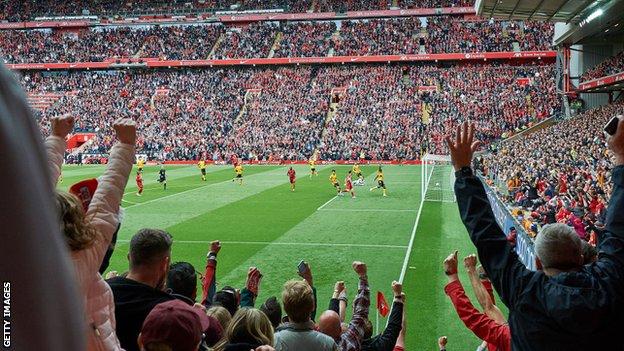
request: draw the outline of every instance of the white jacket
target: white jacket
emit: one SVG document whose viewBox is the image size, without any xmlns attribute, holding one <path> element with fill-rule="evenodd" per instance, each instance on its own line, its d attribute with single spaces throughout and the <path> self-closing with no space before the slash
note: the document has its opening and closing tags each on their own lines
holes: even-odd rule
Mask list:
<svg viewBox="0 0 624 351">
<path fill-rule="evenodd" d="M 72 258 L 82 293 L 86 313 L 88 350 L 122 350 L 115 332 L 116 327 L 113 296 L 110 288 L 98 271 L 118 225 L 118 216 L 119 208 L 132 166 L 134 162 L 135 149 L 133 145 L 117 143 L 111 150 L 107 168 L 105 172 L 98 180 L 98 187 L 92 199 L 86 217 L 99 232 L 102 237 L 91 246 L 83 250 L 71 252 Z M 52 136 L 47 138 L 45 145 L 52 179 L 55 185 L 60 175 L 66 143 L 62 138 Z"/>
</svg>

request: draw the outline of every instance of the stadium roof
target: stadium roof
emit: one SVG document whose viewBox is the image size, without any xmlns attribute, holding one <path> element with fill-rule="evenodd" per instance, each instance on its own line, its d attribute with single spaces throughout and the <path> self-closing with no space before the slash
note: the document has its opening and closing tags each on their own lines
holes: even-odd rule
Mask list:
<svg viewBox="0 0 624 351">
<path fill-rule="evenodd" d="M 592 43 L 604 41 L 606 36 L 609 42 L 620 41 L 615 39 L 624 36 L 624 0 L 477 0 L 475 7 L 478 15 L 488 18 L 528 20 L 537 20 L 557 22 L 562 22 L 569 25 L 566 32 L 555 39 L 555 45 L 565 44 Z"/>
<path fill-rule="evenodd" d="M 607 0 L 478 0 L 476 4 L 477 14 L 487 18 L 500 18 L 524 20 L 536 20 L 560 22 L 571 23 L 577 23 L 581 22 L 585 14 L 597 6 L 601 6 L 611 1 Z"/>
</svg>

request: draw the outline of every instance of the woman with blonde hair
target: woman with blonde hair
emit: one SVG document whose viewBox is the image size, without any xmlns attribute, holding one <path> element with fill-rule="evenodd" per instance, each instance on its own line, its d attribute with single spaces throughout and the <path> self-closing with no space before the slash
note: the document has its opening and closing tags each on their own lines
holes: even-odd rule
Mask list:
<svg viewBox="0 0 624 351">
<path fill-rule="evenodd" d="M 232 319 L 232 317 L 227 309 L 221 306 L 216 305 L 210 307 L 206 312 L 208 316 L 217 319 L 223 331 L 227 330 L 228 327 Z"/>
<path fill-rule="evenodd" d="M 251 308 L 241 308 L 236 313 L 224 333 L 224 337 L 215 347 L 214 351 L 237 351 L 262 350 L 270 350 L 274 344 L 274 339 L 273 328 L 268 318 L 264 313 L 257 309 Z"/>
<path fill-rule="evenodd" d="M 111 289 L 98 272 L 119 222 L 118 212 L 124 191 L 135 157 L 136 127 L 131 119 L 118 119 L 113 126 L 119 141 L 111 150 L 106 171 L 98 180 L 96 190 L 81 199 L 69 193 L 57 191 L 56 199 L 61 229 L 69 248 L 82 298 L 87 326 L 85 333 L 88 345 L 87 350 L 122 350 L 115 332 L 116 325 L 114 311 L 115 307 Z M 66 117 L 52 118 L 51 135 L 45 142 L 52 179 L 55 184 L 60 175 L 66 144 L 65 138 L 73 130 L 74 118 Z"/>
</svg>

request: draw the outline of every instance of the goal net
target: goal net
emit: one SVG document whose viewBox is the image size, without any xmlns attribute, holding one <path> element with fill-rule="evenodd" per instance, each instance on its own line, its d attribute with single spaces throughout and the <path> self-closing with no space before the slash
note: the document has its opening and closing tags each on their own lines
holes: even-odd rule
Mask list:
<svg viewBox="0 0 624 351">
<path fill-rule="evenodd" d="M 426 154 L 422 160 L 421 173 L 422 184 L 421 193 L 422 201 L 449 202 L 456 202 L 454 191 L 455 173 L 451 161 L 450 156 Z"/>
</svg>

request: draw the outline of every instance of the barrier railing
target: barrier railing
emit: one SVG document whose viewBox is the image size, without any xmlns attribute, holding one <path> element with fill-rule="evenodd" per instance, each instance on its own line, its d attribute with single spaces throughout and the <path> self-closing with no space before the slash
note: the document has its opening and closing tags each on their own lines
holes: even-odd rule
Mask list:
<svg viewBox="0 0 624 351">
<path fill-rule="evenodd" d="M 536 258 L 533 241 L 526 232 L 520 223 L 514 218 L 505 205 L 498 197 L 495 192 L 485 181 L 481 176 L 481 181 L 482 181 L 494 215 L 498 224 L 506 235 L 509 235 L 514 228 L 517 234 L 515 250 L 521 262 L 530 270 L 537 270 L 535 257 Z"/>
</svg>

